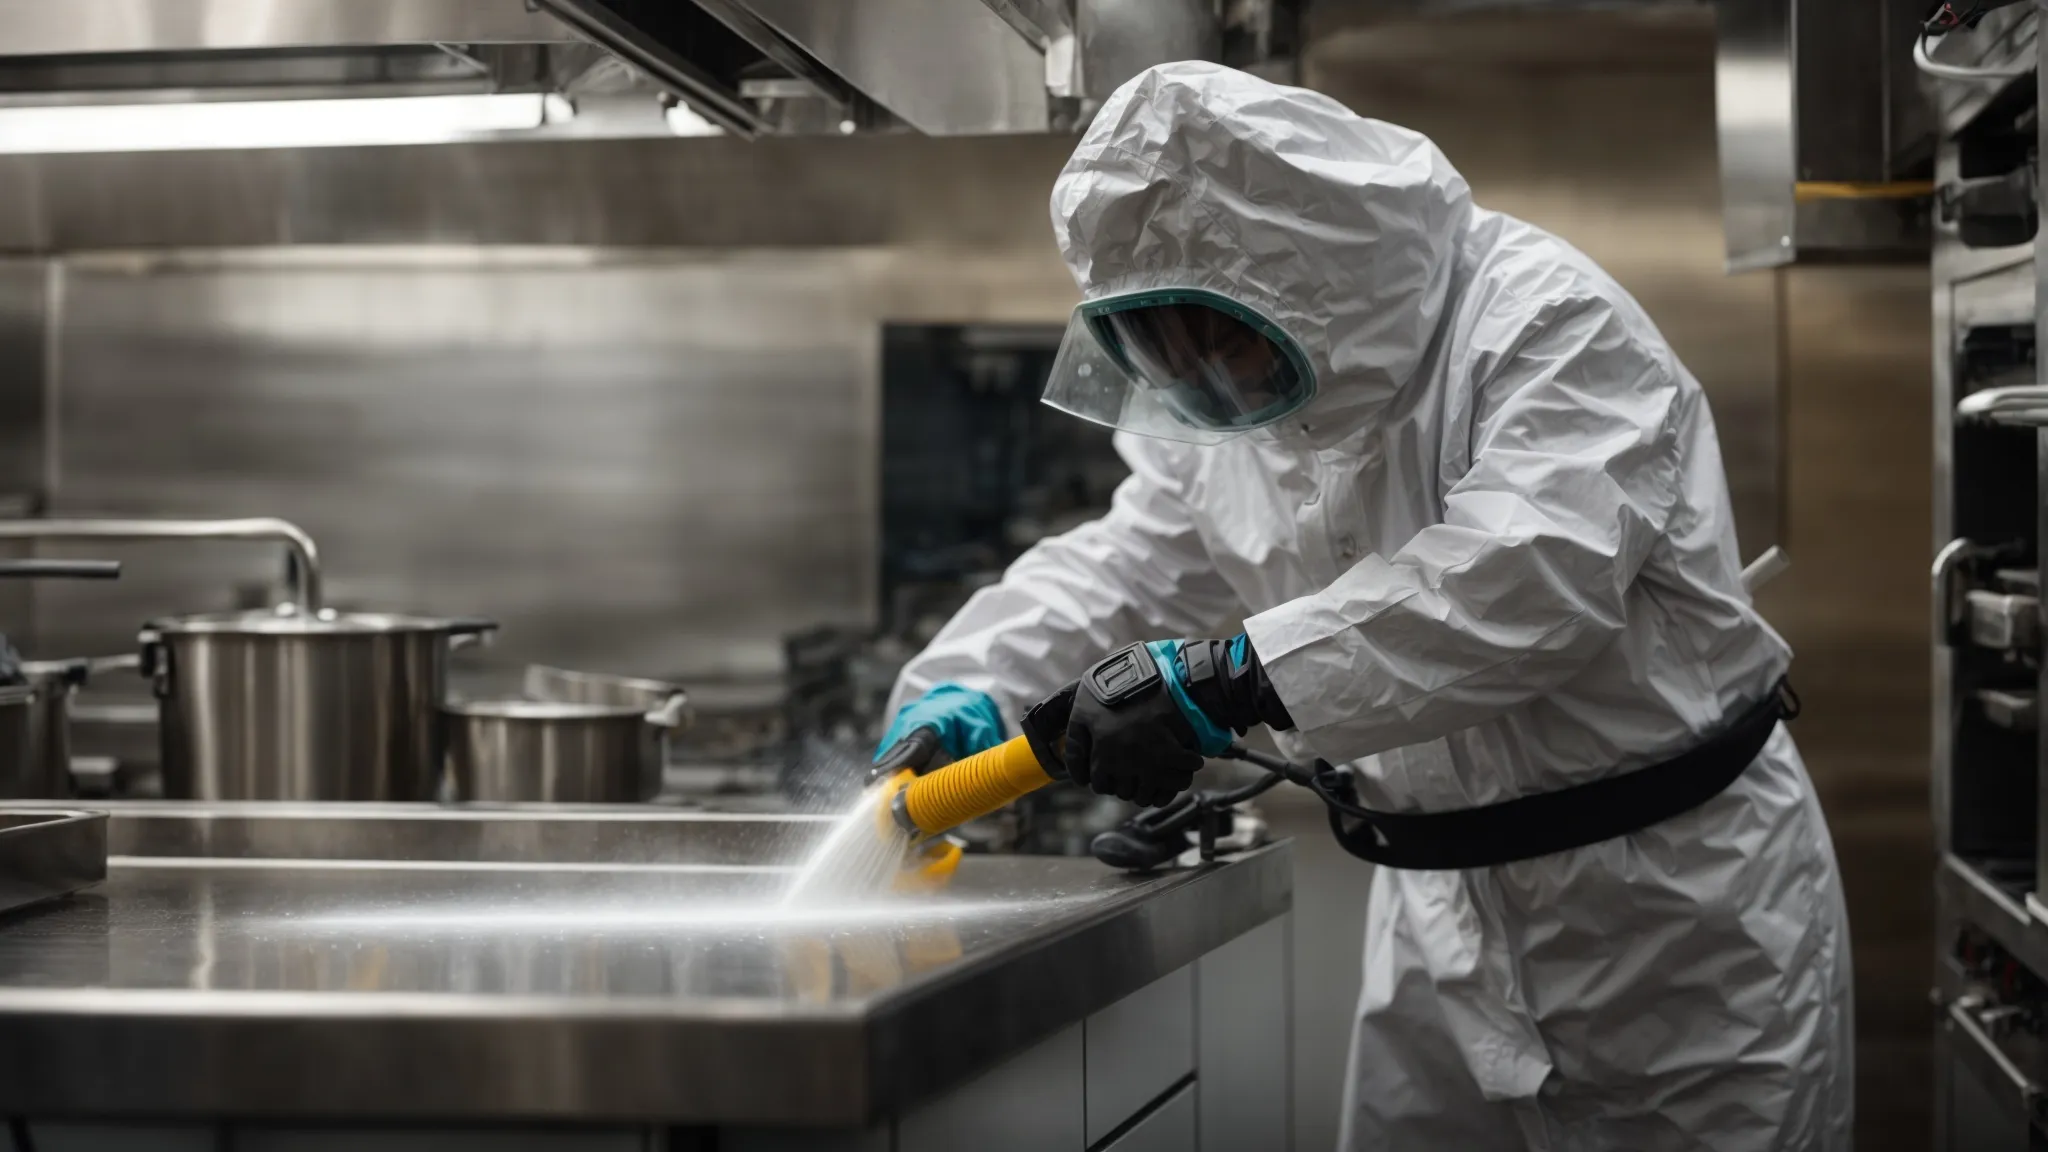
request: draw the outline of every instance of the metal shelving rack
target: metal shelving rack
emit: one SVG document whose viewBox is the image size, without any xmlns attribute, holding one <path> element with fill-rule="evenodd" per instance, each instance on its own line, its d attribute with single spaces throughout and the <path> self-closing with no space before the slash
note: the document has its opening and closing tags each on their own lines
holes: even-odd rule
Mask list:
<svg viewBox="0 0 2048 1152">
<path fill-rule="evenodd" d="M 2048 1149 L 2048 885 L 2048 788 L 2039 784 L 2048 768 L 2038 706 L 2048 688 L 2039 588 L 2048 480 L 2048 406 L 2036 420 L 2022 392 L 1990 392 L 2048 385 L 2035 354 L 2042 328 L 2035 240 L 2004 247 L 1968 245 L 1953 220 L 1936 226 L 1932 257 L 1934 462 L 1932 800 L 1940 862 L 1936 879 L 1935 1148 L 1953 1152 Z M 2029 76 L 1999 84 L 1972 84 L 1937 101 L 1943 119 L 1935 182 L 1943 192 L 2017 164 L 2037 165 L 2043 139 L 2037 79 Z M 1958 416 L 1957 405 L 1974 396 L 1980 406 L 1993 394 L 2013 399 L 2003 418 Z M 2022 50 L 2039 57 L 2031 39 Z"/>
</svg>

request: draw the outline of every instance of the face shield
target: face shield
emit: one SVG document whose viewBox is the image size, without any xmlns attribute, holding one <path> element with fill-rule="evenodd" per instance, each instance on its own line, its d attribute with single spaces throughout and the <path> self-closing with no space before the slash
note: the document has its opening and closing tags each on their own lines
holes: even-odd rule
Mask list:
<svg viewBox="0 0 2048 1152">
<path fill-rule="evenodd" d="M 1305 356 L 1291 338 L 1259 313 L 1220 294 L 1192 289 L 1157 289 L 1084 303 L 1075 310 L 1043 395 L 1044 403 L 1088 420 L 1135 433 L 1209 445 L 1274 422 L 1300 410 L 1315 395 L 1315 378 Z"/>
</svg>

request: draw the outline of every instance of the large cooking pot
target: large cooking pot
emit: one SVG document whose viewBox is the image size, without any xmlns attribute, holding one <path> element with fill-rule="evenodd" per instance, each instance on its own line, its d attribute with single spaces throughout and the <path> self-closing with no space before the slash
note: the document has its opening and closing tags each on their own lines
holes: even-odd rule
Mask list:
<svg viewBox="0 0 2048 1152">
<path fill-rule="evenodd" d="M 650 800 L 660 787 L 668 733 L 688 723 L 687 696 L 680 687 L 662 682 L 577 673 L 538 667 L 528 670 L 525 690 L 532 699 L 478 701 L 448 705 L 448 765 L 456 794 L 460 799 L 494 802 L 622 803 Z"/>
<path fill-rule="evenodd" d="M 435 799 L 445 743 L 440 712 L 451 644 L 495 629 L 493 621 L 380 614 L 260 610 L 169 618 L 152 623 L 143 633 L 144 672 L 152 676 L 159 705 L 164 794 L 178 800 L 421 801 Z"/>
</svg>

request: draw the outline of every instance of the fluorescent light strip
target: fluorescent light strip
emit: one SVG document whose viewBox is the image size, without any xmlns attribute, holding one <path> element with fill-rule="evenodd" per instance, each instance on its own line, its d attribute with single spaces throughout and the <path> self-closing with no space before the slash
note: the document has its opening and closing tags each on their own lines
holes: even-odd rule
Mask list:
<svg viewBox="0 0 2048 1152">
<path fill-rule="evenodd" d="M 0 153 L 72 153 L 350 146 L 443 143 L 491 133 L 537 129 L 545 122 L 545 97 L 538 93 L 241 102 L 0 108 Z"/>
</svg>

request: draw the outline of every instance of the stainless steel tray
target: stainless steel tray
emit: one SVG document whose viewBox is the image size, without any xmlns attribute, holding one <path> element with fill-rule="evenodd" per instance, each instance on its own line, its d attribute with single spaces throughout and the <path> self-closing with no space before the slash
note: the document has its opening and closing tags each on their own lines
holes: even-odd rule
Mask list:
<svg viewBox="0 0 2048 1152">
<path fill-rule="evenodd" d="M 107 818 L 103 813 L 62 810 L 29 811 L 0 808 L 0 913 L 63 896 L 105 880 L 107 873 Z"/>
</svg>

